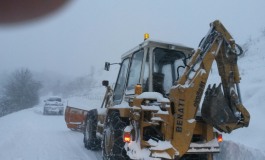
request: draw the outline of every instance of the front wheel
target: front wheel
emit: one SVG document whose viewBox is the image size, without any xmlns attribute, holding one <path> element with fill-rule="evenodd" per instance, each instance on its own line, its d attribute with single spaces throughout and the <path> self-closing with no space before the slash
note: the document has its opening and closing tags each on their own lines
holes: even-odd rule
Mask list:
<svg viewBox="0 0 265 160">
<path fill-rule="evenodd" d="M 84 137 L 84 145 L 87 149 L 92 150 L 96 150 L 100 149 L 101 145 L 101 142 L 99 138 L 98 139 L 96 135 L 97 123 L 97 110 L 92 110 L 88 112 L 87 117 L 85 122 Z"/>
<path fill-rule="evenodd" d="M 124 128 L 128 125 L 129 121 L 127 119 L 121 118 L 118 111 L 114 111 L 108 116 L 107 123 L 107 124 L 104 130 L 103 137 L 102 150 L 103 148 L 103 159 L 106 160 L 127 160 L 131 159 L 127 156 L 126 150 L 124 148 L 125 143 L 123 141 L 123 134 Z"/>
</svg>

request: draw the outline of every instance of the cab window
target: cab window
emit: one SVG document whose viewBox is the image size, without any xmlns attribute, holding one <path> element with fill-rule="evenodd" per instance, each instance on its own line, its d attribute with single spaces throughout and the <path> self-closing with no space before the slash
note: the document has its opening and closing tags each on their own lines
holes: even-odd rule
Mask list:
<svg viewBox="0 0 265 160">
<path fill-rule="evenodd" d="M 113 99 L 115 104 L 117 104 L 121 103 L 123 97 L 125 85 L 126 85 L 126 80 L 128 71 L 129 63 L 129 58 L 125 59 L 122 63 L 121 66 L 117 80 L 114 91 L 114 95 Z"/>
<path fill-rule="evenodd" d="M 140 81 L 141 72 L 142 64 L 144 53 L 144 51 L 142 50 L 139 51 L 134 53 L 133 55 L 131 64 L 130 69 L 129 75 L 128 82 L 126 90 L 126 94 L 134 94 L 134 89 L 135 85 L 137 85 Z"/>
<path fill-rule="evenodd" d="M 175 81 L 181 76 L 182 72 L 180 74 L 180 71 L 178 67 L 184 65 L 183 60 L 185 57 L 184 53 L 179 51 L 166 49 L 161 48 L 157 48 L 155 49 L 154 50 L 154 60 L 153 69 L 153 90 L 160 93 L 164 95 L 166 95 L 169 93 L 170 89 Z"/>
</svg>

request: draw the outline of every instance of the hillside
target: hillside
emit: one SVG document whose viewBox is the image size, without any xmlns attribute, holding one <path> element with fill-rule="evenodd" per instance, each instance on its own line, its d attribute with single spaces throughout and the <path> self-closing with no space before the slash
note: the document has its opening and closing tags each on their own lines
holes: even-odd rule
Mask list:
<svg viewBox="0 0 265 160">
<path fill-rule="evenodd" d="M 230 134 L 224 135 L 225 139 L 234 141 L 235 142 L 261 150 L 265 153 L 265 141 L 263 137 L 265 134 L 265 128 L 263 122 L 265 110 L 265 97 L 264 99 L 265 91 L 265 71 L 264 73 L 265 67 L 265 53 L 264 55 L 265 47 L 265 34 L 262 34 L 257 37 L 253 39 L 251 39 L 245 44 L 247 52 L 246 52 L 244 57 L 240 58 L 238 62 L 241 75 L 242 79 L 240 84 L 243 103 L 250 113 L 251 117 L 250 124 L 248 128 L 239 129 Z"/>
</svg>

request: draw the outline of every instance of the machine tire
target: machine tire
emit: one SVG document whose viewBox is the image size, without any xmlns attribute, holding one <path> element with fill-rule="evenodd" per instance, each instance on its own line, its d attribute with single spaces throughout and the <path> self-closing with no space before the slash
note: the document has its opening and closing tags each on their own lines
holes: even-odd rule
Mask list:
<svg viewBox="0 0 265 160">
<path fill-rule="evenodd" d="M 104 131 L 103 136 L 102 151 L 103 149 L 103 160 L 130 160 L 130 159 L 127 155 L 126 151 L 124 148 L 125 142 L 123 142 L 123 134 L 124 128 L 128 125 L 129 121 L 124 118 L 121 118 L 119 112 L 117 111 L 112 111 L 108 117 Z"/>
<path fill-rule="evenodd" d="M 101 147 L 101 142 L 99 138 L 98 139 L 96 135 L 97 123 L 97 110 L 92 110 L 88 112 L 87 117 L 85 122 L 84 137 L 84 146 L 89 150 L 99 150 Z"/>
</svg>

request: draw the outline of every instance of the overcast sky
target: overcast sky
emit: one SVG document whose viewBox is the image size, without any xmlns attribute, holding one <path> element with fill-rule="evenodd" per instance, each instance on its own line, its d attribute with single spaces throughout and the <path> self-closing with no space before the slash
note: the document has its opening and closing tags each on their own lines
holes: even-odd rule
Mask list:
<svg viewBox="0 0 265 160">
<path fill-rule="evenodd" d="M 135 0 L 131 1 L 119 0 L 92 1 L 88 0 L 74 0 L 65 7 L 51 16 L 46 17 L 33 22 L 12 26 L 0 26 L 0 72 L 6 72 L 13 71 L 22 67 L 27 68 L 33 71 L 50 71 L 63 73 L 69 75 L 78 76 L 88 74 L 92 65 L 96 68 L 103 68 L 104 61 L 119 62 L 122 54 L 142 42 L 144 33 L 149 32 L 152 39 L 184 44 L 191 47 L 197 47 L 201 39 L 207 32 L 209 28 L 209 23 L 217 19 L 221 21 L 239 44 L 243 44 L 250 37 L 265 29 L 265 0 L 259 0 L 252 1 L 248 0 L 225 0 L 221 1 L 205 0 L 198 1 L 194 0 L 179 1 L 175 0 Z"/>
</svg>

